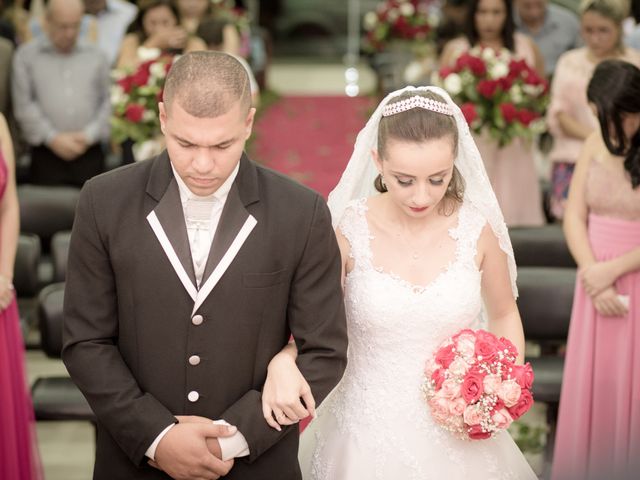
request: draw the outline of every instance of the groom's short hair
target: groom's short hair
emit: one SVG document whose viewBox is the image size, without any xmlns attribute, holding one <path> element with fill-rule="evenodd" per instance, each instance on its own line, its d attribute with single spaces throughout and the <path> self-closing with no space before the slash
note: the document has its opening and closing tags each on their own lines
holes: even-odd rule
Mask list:
<svg viewBox="0 0 640 480">
<path fill-rule="evenodd" d="M 221 52 L 200 51 L 186 54 L 174 62 L 166 78 L 163 95 L 163 100 L 166 109 L 170 110 L 171 104 L 177 101 L 184 110 L 191 115 L 200 118 L 213 118 L 228 112 L 238 101 L 248 111 L 251 106 L 251 96 L 249 79 L 246 71 L 240 62 L 232 56 Z"/>
</svg>

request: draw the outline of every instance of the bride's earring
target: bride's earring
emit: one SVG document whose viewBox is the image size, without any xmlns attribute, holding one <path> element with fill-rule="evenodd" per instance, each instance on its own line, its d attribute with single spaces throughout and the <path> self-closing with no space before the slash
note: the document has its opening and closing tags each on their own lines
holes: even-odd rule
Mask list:
<svg viewBox="0 0 640 480">
<path fill-rule="evenodd" d="M 385 182 L 382 173 L 380 173 L 380 182 L 383 189 L 388 190 Z"/>
</svg>

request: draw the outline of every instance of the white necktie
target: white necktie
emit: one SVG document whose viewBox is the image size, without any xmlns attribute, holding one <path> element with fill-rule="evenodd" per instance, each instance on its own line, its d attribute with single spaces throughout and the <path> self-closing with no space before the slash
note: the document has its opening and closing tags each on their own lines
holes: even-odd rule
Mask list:
<svg viewBox="0 0 640 480">
<path fill-rule="evenodd" d="M 209 252 L 213 235 L 211 231 L 211 221 L 213 211 L 219 203 L 214 197 L 206 200 L 194 199 L 187 199 L 184 209 L 186 225 L 190 243 L 191 251 L 197 283 L 199 288 L 201 282 Z"/>
</svg>

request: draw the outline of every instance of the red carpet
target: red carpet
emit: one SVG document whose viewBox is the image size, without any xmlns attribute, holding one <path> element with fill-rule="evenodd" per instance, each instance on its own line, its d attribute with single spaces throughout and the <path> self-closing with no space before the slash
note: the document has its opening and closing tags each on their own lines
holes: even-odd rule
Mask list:
<svg viewBox="0 0 640 480">
<path fill-rule="evenodd" d="M 322 194 L 326 198 L 328 194 L 335 186 L 351 155 L 357 134 L 364 126 L 374 106 L 373 101 L 370 97 L 323 96 L 313 97 L 284 97 L 268 108 L 255 124 L 254 131 L 255 138 L 251 150 L 251 158 L 291 177 Z M 309 420 L 305 419 L 300 425 L 301 431 L 305 428 Z"/>
<path fill-rule="evenodd" d="M 322 96 L 312 97 L 283 97 L 268 108 L 256 123 L 254 130 L 255 139 L 250 153 L 253 159 L 273 169 L 288 175 L 300 182 L 319 192 L 326 197 L 336 184 L 350 157 L 357 134 L 364 126 L 372 108 L 372 101 L 370 97 Z"/>
</svg>

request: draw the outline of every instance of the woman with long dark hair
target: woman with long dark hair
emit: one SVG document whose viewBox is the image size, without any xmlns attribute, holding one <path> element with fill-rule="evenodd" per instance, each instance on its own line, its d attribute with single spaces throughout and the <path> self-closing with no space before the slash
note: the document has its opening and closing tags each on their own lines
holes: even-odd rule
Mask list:
<svg viewBox="0 0 640 480">
<path fill-rule="evenodd" d="M 578 159 L 571 183 L 564 221 L 564 229 L 568 244 L 579 268 L 565 363 L 552 478 L 557 480 L 576 479 L 634 479 L 640 466 L 640 282 L 640 69 L 629 63 L 618 60 L 607 60 L 597 66 L 587 89 L 588 100 L 595 110 L 601 128 L 588 137 Z"/>
<path fill-rule="evenodd" d="M 497 141 L 484 134 L 474 136 L 482 157 L 490 180 L 505 218 L 506 223 L 510 226 L 535 226 L 543 224 L 542 198 L 535 166 L 532 142 L 527 143 L 518 138 L 513 139 L 508 145 L 500 147 Z M 489 48 L 497 51 L 507 49 L 517 58 L 522 59 L 544 77 L 544 67 L 542 57 L 536 46 L 530 38 L 515 31 L 511 0 L 470 0 L 466 35 L 452 40 L 446 44 L 441 60 L 441 66 L 453 66 L 460 55 L 475 47 Z"/>
<path fill-rule="evenodd" d="M 127 34 L 124 39 L 117 64 L 118 68 L 128 67 L 133 68 L 150 56 L 157 56 L 163 53 L 180 54 L 200 50 L 207 50 L 206 46 L 202 40 L 188 33 L 180 24 L 180 16 L 176 6 L 171 0 L 142 0 L 138 2 L 139 10 L 138 15 L 130 27 L 131 33 Z"/>
</svg>

